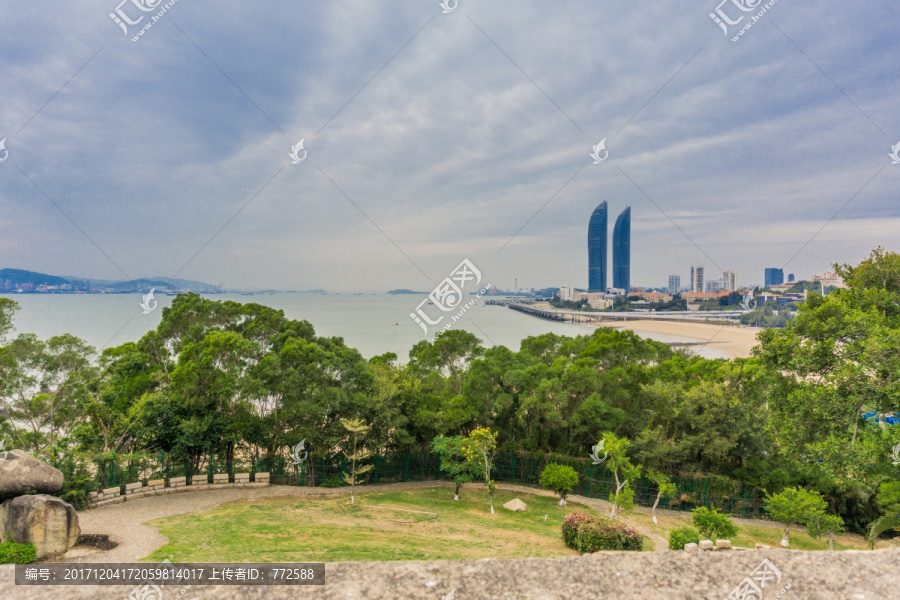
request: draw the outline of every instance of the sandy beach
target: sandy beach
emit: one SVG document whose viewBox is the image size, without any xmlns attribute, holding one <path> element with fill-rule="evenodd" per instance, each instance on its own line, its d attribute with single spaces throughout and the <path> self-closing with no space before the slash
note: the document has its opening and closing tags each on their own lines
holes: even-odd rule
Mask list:
<svg viewBox="0 0 900 600">
<path fill-rule="evenodd" d="M 750 358 L 752 348 L 757 345 L 756 336 L 762 329 L 753 327 L 697 323 L 643 320 L 635 321 L 605 321 L 596 325 L 618 329 L 629 329 L 639 334 L 644 333 L 676 337 L 680 339 L 708 343 L 707 347 L 718 351 L 731 358 Z"/>
</svg>

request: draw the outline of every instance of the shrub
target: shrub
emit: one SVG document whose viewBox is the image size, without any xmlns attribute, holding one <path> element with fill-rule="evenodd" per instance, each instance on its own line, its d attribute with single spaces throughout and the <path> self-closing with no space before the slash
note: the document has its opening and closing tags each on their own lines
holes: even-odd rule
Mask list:
<svg viewBox="0 0 900 600">
<path fill-rule="evenodd" d="M 329 477 L 324 480 L 320 485 L 321 487 L 332 488 L 340 487 L 344 484 L 343 480 L 339 477 Z"/>
<path fill-rule="evenodd" d="M 643 549 L 643 537 L 632 528 L 627 526 L 620 522 L 608 519 L 592 519 L 581 524 L 578 528 L 576 536 L 576 550 L 584 553 L 595 552 L 602 550 L 634 550 L 639 551 Z"/>
<path fill-rule="evenodd" d="M 584 523 L 595 520 L 595 518 L 586 514 L 578 512 L 573 512 L 566 516 L 562 524 L 562 535 L 565 545 L 570 548 L 576 549 L 576 536 L 579 527 Z"/>
<path fill-rule="evenodd" d="M 678 528 L 670 530 L 669 535 L 669 541 L 668 546 L 670 550 L 683 550 L 685 545 L 689 543 L 699 543 L 700 539 L 699 533 L 693 528 L 688 527 L 684 528 Z"/>
<path fill-rule="evenodd" d="M 70 504 L 77 510 L 85 510 L 87 507 L 86 493 L 82 490 L 71 490 L 59 496 L 60 499 Z"/>
<path fill-rule="evenodd" d="M 10 541 L 0 544 L 0 564 L 21 564 L 34 562 L 36 559 L 36 549 L 34 545 L 26 543 L 22 544 Z"/>
<path fill-rule="evenodd" d="M 705 507 L 697 507 L 692 512 L 693 515 L 692 522 L 694 526 L 705 539 L 715 540 L 716 539 L 730 539 L 737 535 L 738 529 L 733 523 L 730 517 L 721 513 L 716 509 L 711 510 Z"/>
<path fill-rule="evenodd" d="M 566 506 L 565 496 L 572 490 L 579 480 L 578 473 L 571 466 L 555 464 L 549 464 L 542 472 L 540 478 L 540 485 L 546 489 L 552 490 L 560 494 L 560 506 Z"/>
</svg>

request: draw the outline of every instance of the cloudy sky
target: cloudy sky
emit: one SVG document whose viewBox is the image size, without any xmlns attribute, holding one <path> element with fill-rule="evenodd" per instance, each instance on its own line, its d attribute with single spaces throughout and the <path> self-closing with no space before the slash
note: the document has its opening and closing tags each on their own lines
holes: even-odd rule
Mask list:
<svg viewBox="0 0 900 600">
<path fill-rule="evenodd" d="M 430 289 L 467 257 L 497 286 L 587 285 L 587 223 L 595 205 L 608 200 L 612 221 L 625 206 L 632 206 L 632 284 L 662 286 L 671 272 L 687 279 L 691 263 L 705 263 L 711 279 L 722 269 L 737 268 L 743 285 L 761 282 L 764 268 L 775 266 L 804 278 L 836 262 L 857 262 L 878 244 L 898 251 L 900 167 L 887 156 L 900 139 L 899 3 L 780 0 L 734 43 L 730 38 L 764 6 L 756 0 L 728 0 L 720 9 L 730 20 L 744 19 L 725 34 L 710 17 L 718 0 L 671 2 L 571 0 L 544 2 L 462 0 L 447 14 L 436 0 L 298 2 L 178 0 L 135 42 L 131 39 L 165 5 L 157 0 L 128 0 L 117 8 L 133 22 L 127 34 L 110 18 L 119 0 L 29 3 L 0 1 L 0 135 L 9 154 L 0 165 L 0 266 L 105 279 L 174 275 L 239 288 L 361 290 Z M 608 160 L 593 165 L 591 147 L 605 137 Z M 294 165 L 288 153 L 303 138 L 306 160 Z"/>
</svg>

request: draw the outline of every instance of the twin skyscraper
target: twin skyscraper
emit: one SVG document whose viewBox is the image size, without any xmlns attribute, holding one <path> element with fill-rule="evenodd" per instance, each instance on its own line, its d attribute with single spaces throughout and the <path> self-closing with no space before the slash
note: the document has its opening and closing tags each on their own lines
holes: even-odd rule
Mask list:
<svg viewBox="0 0 900 600">
<path fill-rule="evenodd" d="M 589 292 L 605 292 L 609 289 L 607 285 L 607 246 L 608 212 L 607 202 L 603 201 L 593 212 L 590 220 L 588 233 L 589 271 Z M 627 207 L 618 217 L 613 230 L 612 251 L 612 288 L 624 290 L 625 295 L 630 291 L 630 253 L 631 207 Z"/>
</svg>

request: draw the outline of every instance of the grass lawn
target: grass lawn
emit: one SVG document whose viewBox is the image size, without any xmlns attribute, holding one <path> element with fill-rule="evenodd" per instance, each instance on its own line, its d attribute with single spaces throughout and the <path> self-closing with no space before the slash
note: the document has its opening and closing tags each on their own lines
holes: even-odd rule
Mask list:
<svg viewBox="0 0 900 600">
<path fill-rule="evenodd" d="M 561 522 L 568 513 L 578 511 L 595 514 L 593 510 L 574 504 L 560 508 L 555 499 L 500 491 L 495 493 L 495 515 L 490 514 L 487 491 L 471 486 L 462 490 L 460 501 L 453 501 L 453 488 L 422 488 L 383 493 L 357 493 L 355 506 L 349 505 L 349 496 L 270 498 L 229 503 L 205 512 L 181 515 L 151 521 L 171 542 L 144 559 L 156 562 L 166 558 L 174 562 L 325 562 L 371 560 L 417 560 L 552 557 L 578 554 L 563 544 L 561 537 Z M 503 509 L 502 504 L 517 496 L 528 504 L 528 511 L 515 513 Z M 645 549 L 652 552 L 653 542 L 645 536 Z"/>
<path fill-rule="evenodd" d="M 779 549 L 782 531 L 781 527 L 772 527 L 761 525 L 746 525 L 738 524 L 739 531 L 737 536 L 731 540 L 734 545 L 739 547 L 754 548 L 756 543 L 766 544 Z M 691 526 L 690 513 L 685 513 L 685 517 L 658 516 L 659 524 L 653 525 L 651 515 L 635 512 L 625 514 L 624 519 L 628 522 L 643 526 L 647 528 L 654 533 L 668 540 L 668 534 L 671 529 Z M 798 530 L 792 529 L 790 535 L 790 541 L 789 550 L 828 550 L 828 542 L 827 537 L 816 539 L 809 536 L 805 530 Z M 862 535 L 847 533 L 835 537 L 835 550 L 857 550 L 868 549 L 868 545 Z M 883 539 L 877 547 L 890 547 L 895 545 Z"/>
</svg>

